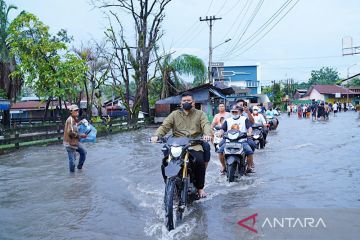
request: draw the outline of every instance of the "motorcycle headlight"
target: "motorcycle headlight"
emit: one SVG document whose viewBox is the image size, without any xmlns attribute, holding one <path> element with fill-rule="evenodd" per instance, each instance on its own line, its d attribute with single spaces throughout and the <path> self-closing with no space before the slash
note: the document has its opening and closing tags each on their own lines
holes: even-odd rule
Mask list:
<svg viewBox="0 0 360 240">
<path fill-rule="evenodd" d="M 229 133 L 228 136 L 228 138 L 231 140 L 236 140 L 239 136 L 239 132 L 237 132 L 233 134 Z"/>
<path fill-rule="evenodd" d="M 171 155 L 176 158 L 180 156 L 182 152 L 182 148 L 181 146 L 177 147 L 173 146 L 171 148 Z"/>
</svg>

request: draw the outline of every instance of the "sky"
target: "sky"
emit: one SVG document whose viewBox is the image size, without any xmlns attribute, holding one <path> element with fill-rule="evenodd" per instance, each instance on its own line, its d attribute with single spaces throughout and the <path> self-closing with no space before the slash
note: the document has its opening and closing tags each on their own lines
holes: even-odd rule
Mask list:
<svg viewBox="0 0 360 240">
<path fill-rule="evenodd" d="M 340 73 L 340 77 L 344 78 L 349 74 L 350 76 L 360 72 L 360 54 L 351 56 L 342 56 L 342 38 L 346 36 L 352 36 L 354 46 L 360 46 L 360 29 L 357 24 L 360 20 L 360 0 L 207 0 L 173 0 L 166 8 L 166 14 L 163 25 L 164 36 L 161 41 L 165 50 L 179 55 L 184 53 L 198 55 L 207 65 L 209 48 L 209 27 L 207 23 L 199 21 L 199 17 L 214 16 L 223 18 L 214 22 L 213 31 L 213 47 L 218 46 L 213 51 L 213 62 L 222 62 L 226 65 L 246 65 L 259 64 L 261 71 L 261 85 L 269 85 L 274 80 L 280 80 L 291 78 L 298 82 L 307 81 L 312 70 L 318 70 L 322 67 L 333 67 Z M 74 45 L 78 46 L 93 39 L 100 41 L 104 36 L 104 31 L 108 22 L 102 10 L 97 9 L 86 0 L 6 0 L 7 4 L 13 4 L 18 7 L 18 11 L 25 10 L 38 16 L 40 20 L 47 24 L 54 33 L 63 28 L 74 37 Z M 124 23 L 125 28 L 132 30 L 133 26 L 128 15 L 119 11 Z M 254 38 L 250 37 L 255 33 L 260 33 Z M 230 37 L 231 41 L 221 44 Z M 278 11 L 284 5 L 283 11 Z M 260 28 L 265 24 L 265 28 Z"/>
</svg>

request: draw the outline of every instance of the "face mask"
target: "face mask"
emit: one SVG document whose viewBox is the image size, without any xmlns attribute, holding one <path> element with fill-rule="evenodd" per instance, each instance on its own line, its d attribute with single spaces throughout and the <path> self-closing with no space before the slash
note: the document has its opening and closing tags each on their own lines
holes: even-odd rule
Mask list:
<svg viewBox="0 0 360 240">
<path fill-rule="evenodd" d="M 238 114 L 231 114 L 233 119 L 235 119 L 233 120 L 239 119 L 240 115 Z"/>
<path fill-rule="evenodd" d="M 184 110 L 190 110 L 192 107 L 192 103 L 186 102 L 187 103 L 183 103 L 182 106 Z"/>
<path fill-rule="evenodd" d="M 259 113 L 257 112 L 259 111 L 255 110 L 252 112 L 256 115 Z"/>
</svg>

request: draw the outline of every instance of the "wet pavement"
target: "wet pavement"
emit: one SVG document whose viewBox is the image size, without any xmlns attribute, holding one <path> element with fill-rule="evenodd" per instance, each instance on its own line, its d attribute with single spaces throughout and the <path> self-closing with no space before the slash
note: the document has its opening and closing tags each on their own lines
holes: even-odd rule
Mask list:
<svg viewBox="0 0 360 240">
<path fill-rule="evenodd" d="M 314 122 L 308 119 L 298 120 L 296 116 L 288 117 L 284 115 L 279 118 L 280 124 L 276 132 L 271 132 L 268 137 L 269 143 L 264 150 L 257 151 L 255 155 L 256 173 L 251 176 L 242 178 L 239 182 L 229 184 L 219 173 L 220 165 L 214 153 L 208 168 L 205 188 L 209 194 L 208 198 L 195 202 L 186 213 L 183 224 L 169 234 L 162 223 L 164 214 L 162 204 L 164 187 L 160 171 L 161 145 L 146 142 L 155 129 L 145 129 L 138 132 L 129 132 L 100 138 L 96 144 L 87 144 L 88 156 L 83 170 L 70 174 L 68 168 L 66 150 L 60 145 L 41 147 L 32 147 L 8 154 L 0 156 L 0 239 L 239 239 L 240 226 L 235 223 L 240 219 L 243 209 L 256 208 L 267 209 L 276 208 L 293 209 L 324 208 L 329 209 L 360 208 L 360 121 L 356 112 L 341 113 L 327 121 Z M 260 235 L 254 239 L 263 239 Z"/>
</svg>

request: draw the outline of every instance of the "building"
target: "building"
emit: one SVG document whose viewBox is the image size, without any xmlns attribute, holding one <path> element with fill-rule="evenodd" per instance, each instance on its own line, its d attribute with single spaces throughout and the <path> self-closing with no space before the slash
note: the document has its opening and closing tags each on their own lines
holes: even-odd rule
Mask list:
<svg viewBox="0 0 360 240">
<path fill-rule="evenodd" d="M 209 119 L 212 117 L 217 110 L 217 107 L 220 102 L 226 103 L 226 96 L 234 93 L 233 89 L 220 83 L 215 83 L 215 86 L 209 84 L 205 84 L 188 90 L 186 91 L 193 94 L 195 101 L 195 108 L 204 111 L 208 115 Z M 181 94 L 163 99 L 158 100 L 155 105 L 155 117 L 154 122 L 157 123 L 161 122 L 173 111 L 179 108 L 181 99 Z"/>
<path fill-rule="evenodd" d="M 308 90 L 306 89 L 296 89 L 294 94 L 293 97 L 296 101 L 297 100 L 305 96 Z"/>
<path fill-rule="evenodd" d="M 304 96 L 298 100 L 309 100 L 313 99 L 323 101 L 332 102 L 337 101 L 344 102 L 351 101 L 351 99 L 354 95 L 355 93 L 344 87 L 336 85 L 312 85 Z"/>
<path fill-rule="evenodd" d="M 40 121 L 43 119 L 46 107 L 47 102 L 38 98 L 34 97 L 28 97 L 23 99 L 19 102 L 13 103 L 12 102 L 10 111 L 11 117 L 11 121 L 23 122 L 36 121 Z M 49 105 L 48 112 L 48 117 L 51 119 L 56 119 L 60 117 L 59 105 L 58 100 L 52 100 Z M 65 109 L 65 106 L 62 102 L 62 109 Z M 67 107 L 69 107 L 71 103 L 66 103 Z"/>
<path fill-rule="evenodd" d="M 259 65 L 235 66 L 226 66 L 222 63 L 213 63 L 212 68 L 212 77 L 215 82 L 220 82 L 228 86 L 234 87 L 238 87 L 244 89 L 249 89 L 249 94 L 261 94 L 260 77 L 260 69 Z"/>
<path fill-rule="evenodd" d="M 360 103 L 360 87 L 349 87 L 349 90 L 354 93 L 352 97 L 352 103 L 355 105 L 359 105 Z"/>
<path fill-rule="evenodd" d="M 106 111 L 101 114 L 103 115 L 108 115 L 111 117 L 123 117 L 128 115 L 128 113 L 121 97 L 115 97 L 114 99 L 104 102 L 103 107 L 104 107 Z M 135 98 L 131 96 L 129 98 L 129 104 L 130 108 L 132 108 L 135 100 Z"/>
</svg>

